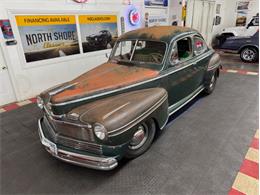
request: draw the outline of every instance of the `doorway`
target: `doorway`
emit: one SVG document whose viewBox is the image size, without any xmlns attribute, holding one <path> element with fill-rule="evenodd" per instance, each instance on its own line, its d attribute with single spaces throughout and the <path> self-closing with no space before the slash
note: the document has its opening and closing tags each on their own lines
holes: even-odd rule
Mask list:
<svg viewBox="0 0 260 195">
<path fill-rule="evenodd" d="M 187 26 L 188 26 L 199 31 L 210 46 L 212 39 L 213 24 L 215 12 L 214 11 L 215 5 L 215 1 L 205 0 L 190 0 L 192 1 L 188 1 L 188 10 L 187 17 L 189 17 L 189 20 L 187 20 Z"/>
<path fill-rule="evenodd" d="M 17 101 L 16 100 L 15 94 L 13 88 L 10 78 L 6 61 L 4 56 L 3 53 L 2 45 L 0 45 L 0 106 L 13 102 Z"/>
</svg>

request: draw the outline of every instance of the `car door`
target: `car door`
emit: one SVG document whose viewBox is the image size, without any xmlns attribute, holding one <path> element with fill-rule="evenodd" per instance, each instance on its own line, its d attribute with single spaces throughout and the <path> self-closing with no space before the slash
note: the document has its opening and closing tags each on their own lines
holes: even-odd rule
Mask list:
<svg viewBox="0 0 260 195">
<path fill-rule="evenodd" d="M 186 98 L 196 90 L 197 86 L 197 77 L 196 79 L 197 74 L 196 63 L 194 63 L 193 55 L 192 36 L 186 36 L 179 39 L 174 42 L 171 47 L 168 58 L 167 67 L 165 70 L 168 74 L 167 78 L 168 82 L 167 83 L 168 99 L 170 107 L 170 112 L 183 103 Z"/>
<path fill-rule="evenodd" d="M 195 88 L 196 88 L 200 87 L 203 83 L 204 77 L 211 55 L 208 54 L 209 49 L 206 44 L 204 40 L 200 35 L 197 34 L 192 37 L 193 43 L 193 49 L 194 55 L 193 59 L 194 61 L 193 68 L 195 72 L 196 75 L 193 80 Z"/>
</svg>

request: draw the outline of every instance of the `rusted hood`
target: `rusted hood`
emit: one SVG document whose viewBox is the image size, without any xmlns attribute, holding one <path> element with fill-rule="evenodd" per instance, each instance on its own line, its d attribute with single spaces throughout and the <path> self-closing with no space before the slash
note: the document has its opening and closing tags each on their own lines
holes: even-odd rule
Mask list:
<svg viewBox="0 0 260 195">
<path fill-rule="evenodd" d="M 62 90 L 51 97 L 51 103 L 59 103 L 68 101 L 82 97 L 84 97 L 122 87 L 136 83 L 149 79 L 156 77 L 160 73 L 157 71 L 131 65 L 123 65 L 111 63 L 105 63 L 87 72 L 75 79 L 60 87 L 62 88 L 66 88 L 66 86 L 71 86 L 66 89 Z"/>
</svg>

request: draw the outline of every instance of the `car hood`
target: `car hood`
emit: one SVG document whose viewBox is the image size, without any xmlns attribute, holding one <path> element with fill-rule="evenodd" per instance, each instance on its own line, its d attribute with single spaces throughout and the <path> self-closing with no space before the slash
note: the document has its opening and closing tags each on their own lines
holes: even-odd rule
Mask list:
<svg viewBox="0 0 260 195">
<path fill-rule="evenodd" d="M 159 73 L 159 71 L 154 70 L 146 68 L 139 67 L 131 65 L 124 65 L 112 63 L 105 63 L 83 74 L 75 79 L 60 86 L 52 90 L 46 92 L 51 95 L 50 101 L 54 104 L 65 102 L 83 97 L 85 97 L 101 93 L 119 88 L 126 86 L 146 80 L 156 77 Z"/>
<path fill-rule="evenodd" d="M 223 29 L 223 32 L 221 33 L 226 33 L 231 32 L 235 34 L 235 36 L 243 36 L 246 31 L 246 28 L 244 27 L 230 27 Z"/>
</svg>

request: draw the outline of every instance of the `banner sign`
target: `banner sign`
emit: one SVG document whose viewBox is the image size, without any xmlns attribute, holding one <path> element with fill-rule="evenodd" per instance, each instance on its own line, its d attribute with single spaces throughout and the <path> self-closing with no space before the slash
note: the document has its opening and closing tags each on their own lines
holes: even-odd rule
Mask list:
<svg viewBox="0 0 260 195">
<path fill-rule="evenodd" d="M 79 18 L 81 37 L 83 52 L 88 52 L 107 49 L 112 48 L 115 42 L 118 37 L 117 16 L 115 15 L 80 15 Z"/>
<path fill-rule="evenodd" d="M 27 63 L 28 62 L 37 61 L 41 60 L 48 59 L 70 55 L 76 54 L 80 54 L 78 38 L 77 35 L 76 21 L 75 16 L 71 15 L 33 15 L 28 16 L 16 16 L 16 20 L 21 39 L 25 57 Z"/>
</svg>

